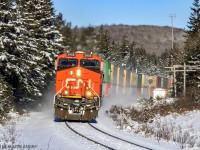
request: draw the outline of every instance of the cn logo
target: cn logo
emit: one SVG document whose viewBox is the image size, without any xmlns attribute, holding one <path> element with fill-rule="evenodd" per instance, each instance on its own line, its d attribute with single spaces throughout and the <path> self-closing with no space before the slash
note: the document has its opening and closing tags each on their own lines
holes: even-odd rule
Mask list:
<svg viewBox="0 0 200 150">
<path fill-rule="evenodd" d="M 65 82 L 65 86 L 68 87 L 66 86 L 71 86 L 70 83 L 71 82 L 76 82 L 76 86 L 74 86 L 74 89 L 79 89 L 81 84 L 85 85 L 84 86 L 86 85 L 82 83 L 84 83 L 82 79 L 68 78 L 67 78 Z M 88 83 L 87 85 L 90 89 L 91 87 L 91 79 L 90 79 L 86 82 Z"/>
</svg>

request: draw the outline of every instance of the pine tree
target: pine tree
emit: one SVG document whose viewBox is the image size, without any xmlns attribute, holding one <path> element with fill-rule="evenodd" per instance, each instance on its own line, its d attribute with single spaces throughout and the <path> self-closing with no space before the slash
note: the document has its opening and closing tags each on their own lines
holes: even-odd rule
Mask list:
<svg viewBox="0 0 200 150">
<path fill-rule="evenodd" d="M 2 74 L 4 70 L 8 69 L 14 66 L 8 66 L 8 65 L 10 61 L 15 59 L 15 52 L 12 50 L 16 48 L 16 45 L 14 41 L 16 37 L 15 33 L 15 29 L 14 24 L 15 17 L 14 13 L 15 13 L 14 1 L 9 0 L 5 0 L 0 2 L 0 68 L 1 74 Z"/>
<path fill-rule="evenodd" d="M 192 12 L 191 12 L 189 20 L 191 20 L 188 22 L 189 26 L 188 24 L 189 31 L 187 32 L 188 34 L 188 36 L 195 36 L 195 35 L 199 29 L 200 27 L 200 7 L 199 0 L 194 0 L 193 5 L 192 9 L 191 7 Z"/>
<path fill-rule="evenodd" d="M 183 63 L 184 57 L 183 59 L 184 55 L 184 52 L 178 47 L 177 43 L 174 43 L 174 45 L 173 49 L 171 49 L 169 53 L 170 53 L 170 57 L 171 61 L 170 59 L 171 63 L 170 61 L 171 65 L 177 65 Z"/>
<path fill-rule="evenodd" d="M 159 65 L 163 68 L 167 66 L 171 66 L 170 62 L 171 64 L 170 59 L 170 54 L 169 50 L 166 49 L 165 52 L 161 53 L 160 57 L 159 58 Z"/>
<path fill-rule="evenodd" d="M 189 31 L 187 31 L 187 37 L 185 47 L 184 56 L 184 60 L 185 62 L 192 61 L 200 61 L 200 42 L 199 44 L 200 38 L 200 7 L 199 0 L 194 0 L 194 4 L 193 2 L 194 8 L 191 8 L 192 11 L 189 24 L 191 24 L 187 27 L 189 27 Z M 189 73 L 187 85 L 188 86 L 192 87 L 190 86 L 198 87 L 200 82 L 200 71 L 198 70 L 195 72 Z"/>
<path fill-rule="evenodd" d="M 13 101 L 13 97 L 12 96 L 13 92 L 12 88 L 5 80 L 2 76 L 1 74 L 0 76 L 0 123 L 7 117 L 9 110 L 10 112 L 12 101 Z"/>
<path fill-rule="evenodd" d="M 112 40 L 110 47 L 111 52 L 110 57 L 110 61 L 112 64 L 119 65 L 119 61 L 120 57 L 119 52 L 119 44 L 117 44 L 113 41 Z"/>
<path fill-rule="evenodd" d="M 71 23 L 67 23 L 67 24 L 60 28 L 60 31 L 63 37 L 63 44 L 65 48 L 66 51 L 71 51 L 73 48 L 72 49 L 73 45 L 73 41 L 74 43 L 73 38 L 73 36 L 71 27 Z"/>
<path fill-rule="evenodd" d="M 15 27 L 15 23 L 17 18 L 16 11 L 17 13 L 16 4 L 14 0 L 5 0 L 0 2 L 0 74 L 2 77 L 1 82 L 7 84 L 8 84 L 13 87 L 11 91 L 10 89 L 9 97 L 13 95 L 13 94 L 12 90 L 16 90 L 16 86 L 20 69 L 18 65 L 18 59 L 16 59 L 20 56 L 20 52 L 16 51 L 17 47 L 17 43 L 16 41 L 18 37 L 17 31 L 18 32 L 17 28 Z M 7 85 L 5 85 L 1 87 L 7 87 Z M 4 97 L 4 95 L 1 96 Z"/>
<path fill-rule="evenodd" d="M 59 30 L 63 37 L 63 46 L 65 47 L 65 51 L 68 51 L 72 50 L 73 40 L 72 35 L 71 22 L 67 23 L 66 24 L 65 20 L 63 20 L 63 16 L 62 13 L 60 13 L 56 16 L 55 17 L 55 24 L 58 29 Z M 64 52 L 64 48 L 63 51 L 59 51 L 62 52 Z"/>
<path fill-rule="evenodd" d="M 54 23 L 54 15 L 53 11 L 52 4 L 49 0 L 44 0 L 40 1 L 34 0 L 33 1 L 27 0 L 19 0 L 18 5 L 20 9 L 21 16 L 23 19 L 22 26 L 24 26 L 24 32 L 22 32 L 22 44 L 21 49 L 23 50 L 21 60 L 23 63 L 20 83 L 19 83 L 21 91 L 23 91 L 19 93 L 24 93 L 23 97 L 17 95 L 18 99 L 22 101 L 37 101 L 42 94 L 49 83 L 52 79 L 53 75 L 53 58 L 55 57 L 58 50 L 63 48 L 59 42 L 61 42 L 60 35 Z"/>
<path fill-rule="evenodd" d="M 37 34 L 44 39 L 46 39 L 41 42 L 41 46 L 43 47 L 54 55 L 54 53 L 58 53 L 59 51 L 64 49 L 63 44 L 62 36 L 58 30 L 57 26 L 56 28 L 56 23 L 54 18 L 55 16 L 52 2 L 50 1 L 52 0 L 42 0 L 40 1 L 39 2 L 39 9 L 37 6 L 37 10 L 38 10 L 36 14 L 37 16 L 36 18 L 39 22 L 39 28 L 38 32 L 42 34 Z M 35 1 L 38 2 L 38 0 Z"/>
<path fill-rule="evenodd" d="M 136 47 L 136 43 L 133 41 L 134 42 L 130 43 L 130 49 L 129 54 L 128 65 L 130 66 L 128 66 L 130 70 L 135 70 L 136 68 L 136 60 L 135 53 Z"/>
<path fill-rule="evenodd" d="M 54 74 L 53 60 L 58 52 L 63 49 L 62 42 L 62 38 L 55 24 L 54 11 L 50 0 L 44 0 L 40 1 L 36 0 L 18 0 L 14 1 L 8 0 L 0 3 L 0 15 L 1 13 L 0 21 L 0 25 L 2 25 L 0 28 L 0 67 L 1 75 L 3 75 L 6 83 L 10 84 L 13 88 L 13 95 L 16 101 L 25 104 L 31 101 L 38 101 L 48 86 L 50 81 L 52 81 Z"/>
<path fill-rule="evenodd" d="M 98 33 L 97 38 L 97 50 L 101 57 L 105 60 L 109 60 L 111 59 L 110 57 L 112 52 L 110 50 L 111 39 L 109 35 L 109 32 L 108 31 L 103 29 L 103 27 L 101 27 Z"/>
<path fill-rule="evenodd" d="M 2 0 L 4 1 L 0 1 L 0 123 L 4 120 L 11 107 L 11 105 L 13 102 L 13 89 L 6 80 L 5 78 L 13 78 L 11 70 L 13 70 L 17 68 L 18 67 L 14 64 L 16 63 L 16 59 L 15 57 L 16 53 L 12 50 L 16 48 L 16 45 L 14 41 L 16 39 L 14 23 L 15 19 L 15 10 L 14 1 L 8 0 Z M 7 77 L 3 77 L 7 75 L 10 75 Z"/>
<path fill-rule="evenodd" d="M 190 24 L 188 26 L 189 30 L 185 33 L 187 33 L 187 37 L 185 47 L 184 56 L 185 56 L 184 60 L 186 61 L 195 60 L 199 60 L 200 58 L 200 54 L 199 56 L 200 50 L 200 46 L 199 42 L 200 38 L 200 7 L 199 0 L 194 0 L 193 6 L 195 7 L 191 8 L 192 12 L 190 17 L 189 20 L 191 21 L 187 22 Z"/>
<path fill-rule="evenodd" d="M 121 55 L 120 59 L 122 66 L 128 66 L 126 65 L 130 62 L 128 62 L 130 55 L 130 44 L 128 40 L 127 41 L 127 36 L 123 36 L 122 40 L 121 44 L 122 42 L 120 49 L 120 57 Z"/>
<path fill-rule="evenodd" d="M 38 58 L 36 54 L 37 52 L 37 46 L 38 44 L 35 37 L 35 31 L 39 25 L 39 24 L 38 20 L 35 20 L 35 14 L 36 10 L 35 6 L 34 1 L 20 0 L 17 1 L 18 16 L 16 24 L 17 28 L 18 26 L 19 33 L 17 43 L 17 51 L 20 52 L 20 56 L 18 58 L 18 65 L 20 68 L 20 72 L 18 76 L 18 83 L 14 86 L 17 86 L 17 90 L 15 93 L 16 98 L 21 102 L 34 101 L 34 96 L 38 96 L 42 94 L 38 92 L 39 91 L 36 84 L 38 82 L 32 78 L 32 73 L 31 73 L 37 65 L 37 61 L 39 61 L 39 56 Z"/>
<path fill-rule="evenodd" d="M 94 27 L 90 26 L 89 27 L 83 28 L 82 29 L 80 41 L 82 46 L 82 49 L 86 52 L 95 52 L 94 48 L 95 49 L 96 49 L 95 36 L 94 31 Z"/>
<path fill-rule="evenodd" d="M 136 62 L 136 66 L 139 73 L 144 73 L 146 69 L 147 63 L 147 56 L 146 58 L 147 55 L 146 50 L 142 48 L 138 47 L 140 48 L 136 48 L 135 52 Z"/>
</svg>

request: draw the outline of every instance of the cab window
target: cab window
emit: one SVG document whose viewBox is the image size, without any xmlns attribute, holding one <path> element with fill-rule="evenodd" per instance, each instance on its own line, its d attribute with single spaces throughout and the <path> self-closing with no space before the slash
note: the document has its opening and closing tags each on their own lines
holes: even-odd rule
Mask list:
<svg viewBox="0 0 200 150">
<path fill-rule="evenodd" d="M 60 59 L 59 62 L 59 66 L 68 67 L 73 67 L 78 65 L 78 60 L 76 59 Z"/>
<path fill-rule="evenodd" d="M 80 61 L 80 65 L 83 67 L 99 67 L 99 61 L 97 60 L 93 60 L 83 59 Z"/>
</svg>

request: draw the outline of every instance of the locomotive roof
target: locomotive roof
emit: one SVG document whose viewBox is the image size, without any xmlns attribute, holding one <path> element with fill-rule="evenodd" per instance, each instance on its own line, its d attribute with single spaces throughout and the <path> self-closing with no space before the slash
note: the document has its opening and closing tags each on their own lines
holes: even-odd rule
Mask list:
<svg viewBox="0 0 200 150">
<path fill-rule="evenodd" d="M 61 54 L 57 56 L 57 59 L 62 58 L 79 58 L 77 59 L 87 58 L 87 59 L 91 58 L 95 59 L 93 58 L 98 59 L 102 59 L 96 55 L 91 53 L 87 53 L 82 51 L 77 51 L 75 52 L 66 52 Z"/>
</svg>

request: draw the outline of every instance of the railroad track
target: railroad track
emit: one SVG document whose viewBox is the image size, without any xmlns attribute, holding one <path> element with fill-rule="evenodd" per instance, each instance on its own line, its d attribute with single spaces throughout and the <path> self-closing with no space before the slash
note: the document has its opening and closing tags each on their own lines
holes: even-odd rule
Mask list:
<svg viewBox="0 0 200 150">
<path fill-rule="evenodd" d="M 140 145 L 126 140 L 118 137 L 110 134 L 106 132 L 101 130 L 102 129 L 97 128 L 91 124 L 89 123 L 88 123 L 91 127 L 98 131 L 107 135 L 116 139 L 123 141 L 132 145 L 136 146 L 149 150 L 153 150 L 153 149 Z"/>
<path fill-rule="evenodd" d="M 138 148 L 149 150 L 153 150 L 153 149 L 137 144 L 126 140 L 110 134 L 106 132 L 101 130 L 102 129 L 97 128 L 91 124 L 89 122 L 88 125 L 95 130 L 105 135 L 114 138 L 112 139 L 117 139 L 119 141 L 123 142 L 127 144 L 127 143 L 131 145 L 131 147 L 132 145 L 135 150 L 136 146 Z M 65 121 L 66 126 L 75 133 L 84 138 L 96 144 L 100 145 L 105 148 L 112 150 L 116 150 L 117 149 L 110 146 L 104 144 L 96 140 L 94 140 L 95 138 L 96 137 L 92 138 L 90 136 L 90 138 L 87 136 L 77 131 L 66 122 Z M 86 122 L 85 124 L 87 124 Z"/>
<path fill-rule="evenodd" d="M 105 145 L 96 141 L 92 139 L 87 137 L 80 133 L 75 130 L 70 126 L 69 125 L 67 122 L 65 122 L 66 126 L 75 133 L 84 138 L 95 143 L 96 144 L 98 144 L 102 146 L 111 150 L 115 150 L 115 149 Z"/>
</svg>

